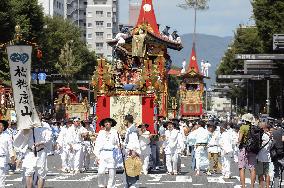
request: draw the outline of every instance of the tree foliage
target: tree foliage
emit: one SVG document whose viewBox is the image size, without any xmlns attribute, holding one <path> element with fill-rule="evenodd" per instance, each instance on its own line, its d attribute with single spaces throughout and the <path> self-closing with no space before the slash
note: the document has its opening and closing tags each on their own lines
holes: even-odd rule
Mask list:
<svg viewBox="0 0 284 188">
<path fill-rule="evenodd" d="M 252 2 L 255 21 L 257 27 L 259 32 L 259 35 L 263 42 L 265 52 L 272 52 L 272 45 L 273 35 L 276 34 L 280 33 L 284 34 L 284 1 L 282 0 L 253 0 Z"/>
<path fill-rule="evenodd" d="M 232 42 L 229 46 L 222 59 L 216 72 L 217 75 L 222 74 L 232 74 L 235 69 L 240 70 L 238 69 L 243 69 L 243 63 L 239 62 L 240 61 L 235 60 L 235 55 L 238 54 L 254 54 L 261 53 L 263 52 L 262 47 L 262 42 L 258 34 L 258 31 L 256 27 L 242 27 L 241 25 L 241 27 L 237 29 L 234 36 L 234 40 Z"/>
<path fill-rule="evenodd" d="M 178 6 L 184 9 L 193 8 L 195 8 L 199 10 L 204 10 L 209 8 L 208 4 L 209 0 L 184 0 L 184 3 L 183 4 L 179 4 Z"/>
<path fill-rule="evenodd" d="M 71 47 L 73 42 L 74 41 L 68 41 L 64 46 L 62 50 L 61 48 L 61 53 L 59 56 L 59 58 L 55 66 L 57 69 L 59 74 L 63 76 L 67 81 L 69 84 L 72 79 L 75 73 L 76 73 L 80 70 L 81 66 L 81 62 L 76 62 L 76 59 L 73 53 L 73 51 Z"/>
</svg>

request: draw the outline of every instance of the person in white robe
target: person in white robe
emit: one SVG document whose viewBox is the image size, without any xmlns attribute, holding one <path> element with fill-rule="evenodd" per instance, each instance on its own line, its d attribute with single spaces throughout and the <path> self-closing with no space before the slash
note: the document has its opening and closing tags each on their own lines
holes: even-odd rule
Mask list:
<svg viewBox="0 0 284 188">
<path fill-rule="evenodd" d="M 126 158 L 132 157 L 133 158 L 137 157 L 140 158 L 141 152 L 139 140 L 139 133 L 135 123 L 134 124 L 134 119 L 132 115 L 128 114 L 129 115 L 126 115 L 124 119 L 126 127 L 127 127 L 125 136 L 124 145 L 126 154 Z M 126 171 L 126 179 L 125 188 L 134 188 L 138 187 L 137 183 L 139 179 L 139 175 L 135 177 L 128 176 Z"/>
<path fill-rule="evenodd" d="M 217 127 L 216 126 L 213 122 L 210 122 L 208 126 L 209 133 L 210 132 L 212 132 L 212 134 L 208 144 L 208 150 L 209 160 L 211 164 L 210 167 L 210 172 L 212 173 L 216 173 L 221 170 L 221 165 L 219 161 L 220 154 L 220 150 L 219 143 L 220 135 L 221 135 L 219 130 L 216 130 Z"/>
<path fill-rule="evenodd" d="M 150 143 L 150 132 L 146 129 L 150 126 L 147 124 L 142 124 L 138 126 L 139 130 L 139 140 L 141 152 L 141 156 L 140 156 L 143 163 L 142 169 L 144 174 L 146 175 L 148 174 L 149 162 L 151 152 Z"/>
<path fill-rule="evenodd" d="M 6 172 L 9 160 L 11 160 L 12 163 L 14 163 L 15 158 L 13 150 L 12 140 L 8 134 L 4 133 L 4 132 L 8 127 L 8 122 L 3 120 L 0 120 L 0 188 L 5 188 Z"/>
<path fill-rule="evenodd" d="M 221 135 L 220 138 L 219 143 L 221 150 L 221 158 L 222 170 L 222 174 L 224 178 L 231 178 L 231 169 L 230 160 L 232 155 L 233 149 L 231 133 L 227 130 L 227 126 L 228 127 L 226 123 L 221 123 L 220 128 Z"/>
<path fill-rule="evenodd" d="M 167 173 L 173 175 L 177 175 L 177 171 L 178 153 L 178 142 L 181 136 L 178 130 L 174 128 L 174 123 L 172 122 L 168 122 L 167 125 L 167 129 L 165 133 L 164 142 L 164 148 L 166 157 L 166 161 Z"/>
<path fill-rule="evenodd" d="M 66 173 L 70 172 L 71 168 L 71 163 L 70 159 L 74 157 L 73 156 L 71 152 L 70 147 L 67 141 L 68 137 L 67 137 L 69 129 L 72 125 L 72 120 L 68 120 L 66 123 L 66 125 L 62 127 L 57 139 L 57 149 L 59 152 L 61 157 L 62 165 L 62 172 Z"/>
<path fill-rule="evenodd" d="M 73 155 L 72 159 L 71 160 L 71 171 L 76 174 L 82 172 L 83 163 L 83 138 L 87 136 L 88 132 L 82 125 L 81 127 L 80 120 L 77 118 L 76 117 L 73 121 L 73 126 L 70 127 L 68 131 L 67 138 L 67 142 Z"/>
<path fill-rule="evenodd" d="M 47 168 L 47 153 L 50 149 L 50 145 L 52 138 L 52 131 L 49 129 L 41 125 L 42 126 L 32 128 L 30 129 L 20 130 L 15 137 L 14 144 L 15 148 L 23 149 L 25 152 L 22 166 L 24 170 L 24 174 L 27 188 L 32 188 L 36 183 L 38 188 L 43 188 L 48 169 Z M 36 174 L 38 178 L 33 175 Z"/>
<path fill-rule="evenodd" d="M 118 132 L 113 128 L 116 124 L 116 121 L 110 118 L 106 118 L 101 121 L 100 125 L 104 127 L 104 129 L 101 129 L 99 132 L 95 142 L 94 153 L 96 157 L 96 161 L 98 166 L 98 186 L 101 187 L 114 188 L 116 187 L 115 183 L 116 165 L 117 163 L 116 158 L 116 154 L 120 147 L 121 147 L 119 143 L 120 138 Z M 107 174 L 108 172 L 108 176 L 107 178 Z"/>
<path fill-rule="evenodd" d="M 82 156 L 83 164 L 83 168 L 85 171 L 89 169 L 90 167 L 90 159 L 92 151 L 92 145 L 90 137 L 92 135 L 95 133 L 94 127 L 90 125 L 91 121 L 84 120 L 86 121 L 82 121 L 82 124 L 85 129 L 86 129 L 88 133 L 84 139 L 83 144 L 83 158 Z"/>
<path fill-rule="evenodd" d="M 209 168 L 209 163 L 207 147 L 210 137 L 209 131 L 205 128 L 205 122 L 203 121 L 199 121 L 198 124 L 199 127 L 194 131 L 195 143 L 195 150 L 196 168 L 196 176 L 200 175 L 200 170 L 204 170 L 207 171 L 207 174 L 210 175 Z"/>
</svg>

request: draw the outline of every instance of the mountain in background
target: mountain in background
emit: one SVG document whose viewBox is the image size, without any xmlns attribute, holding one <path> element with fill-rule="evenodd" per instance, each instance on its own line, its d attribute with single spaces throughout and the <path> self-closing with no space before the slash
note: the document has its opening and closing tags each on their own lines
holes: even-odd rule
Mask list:
<svg viewBox="0 0 284 188">
<path fill-rule="evenodd" d="M 209 74 L 210 80 L 205 80 L 205 82 L 209 85 L 215 83 L 216 77 L 215 72 L 226 50 L 232 39 L 232 37 L 222 37 L 210 35 L 202 34 L 197 34 L 196 37 L 196 54 L 198 62 L 199 68 L 201 71 L 201 67 L 200 63 L 202 59 L 211 63 L 211 66 L 209 70 Z M 175 66 L 182 67 L 182 63 L 185 58 L 186 61 L 188 66 L 190 55 L 191 55 L 192 43 L 193 34 L 186 34 L 181 36 L 182 40 L 182 43 L 184 48 L 180 51 L 169 50 L 169 53 L 173 62 L 174 67 Z"/>
</svg>

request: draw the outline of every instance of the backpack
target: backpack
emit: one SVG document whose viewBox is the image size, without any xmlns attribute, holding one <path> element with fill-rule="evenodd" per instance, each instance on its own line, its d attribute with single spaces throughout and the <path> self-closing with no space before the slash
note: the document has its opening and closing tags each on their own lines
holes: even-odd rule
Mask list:
<svg viewBox="0 0 284 188">
<path fill-rule="evenodd" d="M 259 152 L 262 148 L 262 137 L 264 132 L 260 127 L 252 125 L 250 125 L 249 131 L 247 139 L 247 141 L 244 145 L 245 148 L 247 152 L 252 152 L 250 153 L 258 154 Z"/>
<path fill-rule="evenodd" d="M 272 162 L 278 161 L 279 160 L 283 158 L 284 156 L 284 146 L 282 140 L 280 141 L 278 141 L 274 139 L 273 138 L 272 143 L 270 149 L 270 155 Z M 282 136 L 283 134 L 283 130 L 281 130 L 282 132 Z"/>
</svg>

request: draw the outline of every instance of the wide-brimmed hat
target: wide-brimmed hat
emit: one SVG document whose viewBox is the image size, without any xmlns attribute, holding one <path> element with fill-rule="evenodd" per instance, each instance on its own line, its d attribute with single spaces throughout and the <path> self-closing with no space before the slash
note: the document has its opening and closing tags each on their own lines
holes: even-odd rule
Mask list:
<svg viewBox="0 0 284 188">
<path fill-rule="evenodd" d="M 4 120 L 0 120 L 0 124 L 1 122 L 4 127 L 4 131 L 8 128 L 9 124 L 8 121 Z"/>
<path fill-rule="evenodd" d="M 248 113 L 246 115 L 245 113 L 242 117 L 242 121 L 243 120 L 247 122 L 251 122 L 250 123 L 254 122 L 254 116 L 252 114 Z"/>
<path fill-rule="evenodd" d="M 111 122 L 111 125 L 112 127 L 116 126 L 117 123 L 114 119 L 110 118 L 106 118 L 102 120 L 101 120 L 99 124 L 101 126 L 106 126 L 104 125 L 105 123 L 106 122 Z"/>
</svg>

